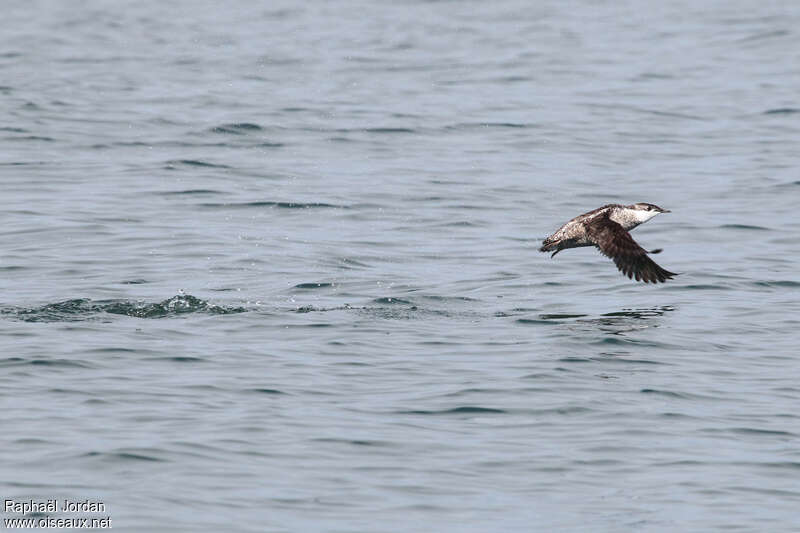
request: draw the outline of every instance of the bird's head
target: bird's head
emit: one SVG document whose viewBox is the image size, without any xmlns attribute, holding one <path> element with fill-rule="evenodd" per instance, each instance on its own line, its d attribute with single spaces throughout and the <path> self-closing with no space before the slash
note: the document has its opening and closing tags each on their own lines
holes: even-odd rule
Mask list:
<svg viewBox="0 0 800 533">
<path fill-rule="evenodd" d="M 637 219 L 641 222 L 647 221 L 660 213 L 668 213 L 671 211 L 663 209 L 656 205 L 642 202 L 626 206 L 626 208 L 634 211 Z"/>
<path fill-rule="evenodd" d="M 656 205 L 642 202 L 627 206 L 630 209 L 641 211 L 651 211 L 656 213 L 667 213 L 671 211 L 663 209 Z"/>
</svg>

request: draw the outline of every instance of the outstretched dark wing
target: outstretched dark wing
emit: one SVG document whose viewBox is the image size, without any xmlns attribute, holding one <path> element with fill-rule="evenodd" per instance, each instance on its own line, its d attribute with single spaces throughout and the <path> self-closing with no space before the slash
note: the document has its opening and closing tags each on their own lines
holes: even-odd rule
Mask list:
<svg viewBox="0 0 800 533">
<path fill-rule="evenodd" d="M 587 232 L 589 237 L 600 250 L 605 255 L 612 259 L 620 271 L 630 278 L 634 278 L 638 281 L 657 283 L 664 282 L 677 274 L 665 270 L 648 257 L 648 252 L 641 247 L 622 226 L 610 219 L 607 213 L 596 217 L 586 223 Z"/>
</svg>

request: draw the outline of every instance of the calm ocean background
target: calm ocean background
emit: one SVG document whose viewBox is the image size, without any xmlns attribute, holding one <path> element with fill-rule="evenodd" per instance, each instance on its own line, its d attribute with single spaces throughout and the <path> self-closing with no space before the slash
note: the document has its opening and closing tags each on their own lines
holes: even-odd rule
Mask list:
<svg viewBox="0 0 800 533">
<path fill-rule="evenodd" d="M 165 532 L 799 531 L 800 527 L 800 55 L 800 3 L 751 1 L 493 2 L 62 2 L 42 0 L 4 4 L 0 52 L 0 499 L 86 498 L 103 502 L 114 530 Z M 681 276 L 661 286 L 637 284 L 619 274 L 611 261 L 590 249 L 568 250 L 551 259 L 537 250 L 540 240 L 571 217 L 606 203 L 641 201 L 672 209 L 633 232 L 643 247 L 664 247 L 656 262 Z"/>
</svg>

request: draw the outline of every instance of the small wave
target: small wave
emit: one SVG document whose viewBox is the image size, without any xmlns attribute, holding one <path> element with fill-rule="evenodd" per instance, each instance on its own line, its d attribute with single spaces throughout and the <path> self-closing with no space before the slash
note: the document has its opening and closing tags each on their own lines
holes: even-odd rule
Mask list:
<svg viewBox="0 0 800 533">
<path fill-rule="evenodd" d="M 284 143 L 276 142 L 260 142 L 262 143 L 255 144 L 254 147 L 261 148 L 277 148 L 285 146 L 285 144 Z"/>
<path fill-rule="evenodd" d="M 770 281 L 765 280 L 753 282 L 753 285 L 764 287 L 784 287 L 795 288 L 800 287 L 800 282 L 796 281 L 788 280 L 780 280 Z"/>
<path fill-rule="evenodd" d="M 503 393 L 508 392 L 504 389 L 498 388 L 469 387 L 468 387 L 457 391 L 442 394 L 442 396 L 447 397 L 451 397 L 466 396 L 477 393 L 480 394 L 490 394 Z"/>
<path fill-rule="evenodd" d="M 653 360 L 629 358 L 627 354 L 623 353 L 616 354 L 614 353 L 604 352 L 601 354 L 605 357 L 599 358 L 592 358 L 593 360 L 602 361 L 605 363 L 616 363 L 628 365 L 668 365 L 669 363 Z"/>
<path fill-rule="evenodd" d="M 671 390 L 655 389 L 645 388 L 640 390 L 640 393 L 657 395 L 671 398 L 689 400 L 701 400 L 706 402 L 717 401 L 721 398 L 712 395 L 695 393 L 670 391 Z"/>
<path fill-rule="evenodd" d="M 321 438 L 315 438 L 311 440 L 314 442 L 336 444 L 344 444 L 358 446 L 392 446 L 395 444 L 385 441 L 341 438 L 323 437 Z"/>
<path fill-rule="evenodd" d="M 13 137 L 5 137 L 4 140 L 9 141 L 36 141 L 53 142 L 57 139 L 50 137 L 44 136 L 28 135 L 29 136 Z"/>
<path fill-rule="evenodd" d="M 455 296 L 433 295 L 420 295 L 420 297 L 426 300 L 437 302 L 453 302 L 457 303 L 462 302 L 476 302 L 480 300 L 465 296 Z"/>
<path fill-rule="evenodd" d="M 549 320 L 542 320 L 526 318 L 521 318 L 516 320 L 516 323 L 523 324 L 535 325 L 540 324 L 552 325 L 554 323 Z M 498 316 L 497 314 L 494 316 Z"/>
<path fill-rule="evenodd" d="M 444 130 L 457 130 L 476 129 L 499 128 L 505 128 L 520 129 L 532 127 L 532 124 L 505 122 L 471 122 L 469 123 L 459 123 L 452 125 L 445 126 Z"/>
<path fill-rule="evenodd" d="M 369 265 L 365 263 L 351 258 L 345 257 L 341 257 L 334 260 L 337 267 L 343 269 L 358 269 L 369 268 Z"/>
<path fill-rule="evenodd" d="M 775 109 L 770 109 L 763 112 L 763 114 L 767 115 L 782 114 L 787 114 L 800 113 L 800 108 L 773 108 Z"/>
<path fill-rule="evenodd" d="M 327 288 L 331 288 L 335 286 L 335 283 L 323 282 L 313 282 L 309 283 L 301 283 L 294 286 L 295 289 L 300 289 L 305 290 L 312 289 Z"/>
<path fill-rule="evenodd" d="M 138 461 L 159 462 L 163 461 L 163 459 L 150 455 L 138 452 L 127 451 L 111 452 L 98 452 L 89 452 L 84 455 L 86 457 L 94 457 L 114 462 L 121 461 Z"/>
<path fill-rule="evenodd" d="M 388 134 L 403 133 L 415 133 L 417 130 L 406 128 L 378 127 L 376 128 L 367 128 L 363 130 L 369 133 L 384 133 Z"/>
<path fill-rule="evenodd" d="M 487 225 L 485 223 L 476 221 L 468 221 L 465 220 L 461 221 L 455 221 L 442 223 L 433 225 L 433 227 L 443 227 L 441 228 L 453 227 L 460 228 L 460 227 L 473 228 L 471 227 L 477 228 L 484 227 Z"/>
<path fill-rule="evenodd" d="M 90 366 L 86 363 L 79 361 L 67 359 L 52 359 L 34 358 L 10 357 L 8 358 L 0 359 L 0 367 L 13 366 L 27 366 L 25 365 L 38 366 L 64 367 L 71 368 L 90 368 Z"/>
<path fill-rule="evenodd" d="M 780 430 L 774 430 L 758 428 L 744 427 L 738 427 L 736 428 L 730 428 L 728 431 L 741 434 L 757 435 L 772 436 L 783 436 L 792 437 L 796 434 L 788 431 Z"/>
<path fill-rule="evenodd" d="M 218 208 L 243 208 L 266 207 L 285 209 L 300 209 L 327 208 L 346 209 L 346 206 L 317 202 L 292 202 L 270 201 L 256 201 L 252 202 L 232 203 L 207 203 L 199 204 L 203 207 Z"/>
<path fill-rule="evenodd" d="M 373 303 L 378 304 L 404 305 L 411 305 L 412 302 L 400 298 L 392 297 L 383 297 L 372 300 Z"/>
<path fill-rule="evenodd" d="M 233 123 L 225 124 L 211 128 L 211 132 L 215 133 L 240 135 L 254 131 L 263 131 L 262 127 L 256 124 L 244 122 L 242 123 Z"/>
<path fill-rule="evenodd" d="M 783 37 L 791 34 L 789 31 L 780 29 L 782 30 L 775 30 L 762 32 L 753 34 L 743 38 L 737 40 L 737 42 L 741 42 L 756 41 L 765 39 L 769 39 L 777 37 Z"/>
<path fill-rule="evenodd" d="M 209 189 L 188 189 L 190 190 L 171 191 L 167 191 L 159 192 L 158 194 L 163 196 L 184 195 L 205 195 L 220 194 L 224 194 L 223 192 Z"/>
<path fill-rule="evenodd" d="M 675 77 L 669 74 L 651 72 L 643 72 L 633 79 L 635 80 L 648 80 L 652 79 L 657 80 L 668 79 L 672 79 Z"/>
<path fill-rule="evenodd" d="M 650 394 L 667 397 L 679 399 L 687 399 L 687 396 L 683 394 L 671 391 L 646 388 L 640 390 L 640 393 L 646 394 Z"/>
<path fill-rule="evenodd" d="M 475 406 L 461 406 L 443 410 L 409 410 L 395 412 L 399 414 L 426 415 L 437 415 L 460 414 L 505 414 L 507 411 L 500 409 Z"/>
<path fill-rule="evenodd" d="M 596 359 L 588 357 L 571 356 L 567 356 L 558 359 L 559 362 L 572 363 L 589 363 L 594 361 Z"/>
<path fill-rule="evenodd" d="M 725 224 L 718 227 L 721 229 L 741 229 L 748 230 L 769 231 L 770 228 L 759 226 L 754 225 L 736 224 Z"/>
<path fill-rule="evenodd" d="M 609 336 L 594 342 L 591 344 L 598 345 L 629 346 L 660 348 L 669 348 L 669 344 L 652 341 L 649 341 L 622 336 L 623 331 L 621 332 L 610 332 L 614 336 Z"/>
<path fill-rule="evenodd" d="M 445 412 L 450 413 L 506 413 L 506 411 L 501 409 L 481 407 L 479 406 L 463 406 L 461 407 L 456 407 Z"/>
<path fill-rule="evenodd" d="M 51 163 L 45 161 L 13 161 L 9 162 L 0 162 L 0 166 L 45 166 Z"/>
<path fill-rule="evenodd" d="M 222 164 L 216 164 L 203 161 L 199 160 L 170 160 L 166 162 L 166 168 L 170 169 L 178 165 L 193 166 L 198 167 L 217 168 L 221 168 L 228 169 L 233 167 Z"/>
<path fill-rule="evenodd" d="M 207 360 L 203 358 L 196 357 L 190 356 L 168 356 L 166 357 L 158 357 L 150 358 L 149 360 L 167 361 L 171 362 L 186 363 L 195 363 L 206 362 Z"/>
<path fill-rule="evenodd" d="M 692 284 L 693 285 L 667 287 L 670 289 L 678 288 L 682 290 L 724 290 L 731 290 L 731 287 L 715 284 Z"/>
</svg>

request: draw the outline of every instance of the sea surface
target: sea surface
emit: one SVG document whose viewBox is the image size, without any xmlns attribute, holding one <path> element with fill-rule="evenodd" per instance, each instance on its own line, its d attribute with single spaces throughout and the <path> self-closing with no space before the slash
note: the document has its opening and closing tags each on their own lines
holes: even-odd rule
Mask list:
<svg viewBox="0 0 800 533">
<path fill-rule="evenodd" d="M 101 501 L 105 513 L 53 513 L 51 518 L 110 516 L 114 530 L 136 532 L 561 532 L 799 531 L 800 520 L 800 4 L 793 2 L 520 1 L 290 2 L 62 2 L 40 0 L 3 5 L 0 46 L 0 499 Z M 553 259 L 537 250 L 542 239 L 573 216 L 611 202 L 649 202 L 670 210 L 632 232 L 644 248 L 665 248 L 654 260 L 680 276 L 657 286 L 630 281 L 593 248 L 563 251 Z M 2 519 L 45 514 L 3 512 Z"/>
</svg>

